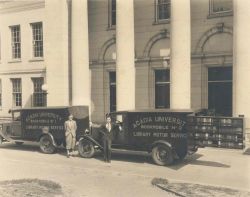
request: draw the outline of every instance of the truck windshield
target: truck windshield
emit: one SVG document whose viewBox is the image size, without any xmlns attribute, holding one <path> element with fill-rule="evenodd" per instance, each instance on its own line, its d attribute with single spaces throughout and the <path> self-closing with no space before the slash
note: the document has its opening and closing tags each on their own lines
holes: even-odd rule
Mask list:
<svg viewBox="0 0 250 197">
<path fill-rule="evenodd" d="M 123 123 L 123 116 L 120 114 L 116 114 L 118 115 L 114 115 L 116 116 L 114 117 L 117 122 L 119 123 Z"/>
<path fill-rule="evenodd" d="M 20 112 L 12 112 L 12 120 L 15 121 L 20 121 Z"/>
</svg>

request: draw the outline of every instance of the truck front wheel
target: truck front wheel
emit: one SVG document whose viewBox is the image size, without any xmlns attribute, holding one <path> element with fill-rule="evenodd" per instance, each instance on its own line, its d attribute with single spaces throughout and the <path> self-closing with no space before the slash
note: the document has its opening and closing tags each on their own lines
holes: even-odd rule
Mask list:
<svg viewBox="0 0 250 197">
<path fill-rule="evenodd" d="M 25 142 L 22 142 L 16 141 L 15 144 L 19 146 L 20 146 Z"/>
<path fill-rule="evenodd" d="M 172 164 L 174 160 L 173 155 L 171 148 L 166 145 L 162 144 L 159 144 L 155 146 L 152 150 L 152 157 L 155 163 L 162 166 L 167 165 L 168 165 Z"/>
<path fill-rule="evenodd" d="M 83 139 L 79 141 L 78 148 L 79 153 L 81 156 L 81 157 L 85 158 L 89 158 L 93 157 L 94 153 L 95 153 L 95 149 L 93 143 L 91 141 L 84 139 Z"/>
<path fill-rule="evenodd" d="M 0 136 L 0 146 L 3 142 L 3 138 L 4 137 Z"/>
<path fill-rule="evenodd" d="M 40 149 L 43 153 L 50 154 L 54 153 L 56 148 L 55 147 L 53 144 L 52 140 L 51 139 L 48 135 L 45 135 L 41 137 L 40 140 Z"/>
</svg>

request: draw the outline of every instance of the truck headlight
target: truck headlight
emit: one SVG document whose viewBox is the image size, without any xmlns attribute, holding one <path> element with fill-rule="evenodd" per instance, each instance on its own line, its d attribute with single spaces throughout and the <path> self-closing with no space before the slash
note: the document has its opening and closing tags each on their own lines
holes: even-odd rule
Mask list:
<svg viewBox="0 0 250 197">
<path fill-rule="evenodd" d="M 90 133 L 89 129 L 85 129 L 85 134 L 90 134 Z"/>
</svg>

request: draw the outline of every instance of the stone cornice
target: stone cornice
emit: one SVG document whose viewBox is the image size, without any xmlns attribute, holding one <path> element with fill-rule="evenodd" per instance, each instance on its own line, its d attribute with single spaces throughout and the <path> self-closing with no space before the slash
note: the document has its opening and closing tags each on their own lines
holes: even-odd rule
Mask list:
<svg viewBox="0 0 250 197">
<path fill-rule="evenodd" d="M 219 57 L 226 56 L 233 56 L 233 53 L 231 52 L 220 52 L 216 53 L 192 53 L 191 56 L 192 59 L 209 58 Z"/>
<path fill-rule="evenodd" d="M 40 0 L 38 0 L 36 1 L 30 2 L 26 1 L 25 0 L 23 4 L 20 4 L 20 2 L 16 1 L 17 2 L 13 1 L 7 2 L 6 5 L 3 6 L 2 7 L 0 3 L 0 14 L 6 14 L 15 12 L 19 12 L 24 11 L 36 9 L 43 8 L 45 7 L 45 2 Z"/>
<path fill-rule="evenodd" d="M 35 69 L 19 70 L 12 70 L 0 71 L 0 75 L 8 75 L 23 74 L 34 74 L 45 73 L 46 69 L 44 68 L 42 69 Z"/>
</svg>

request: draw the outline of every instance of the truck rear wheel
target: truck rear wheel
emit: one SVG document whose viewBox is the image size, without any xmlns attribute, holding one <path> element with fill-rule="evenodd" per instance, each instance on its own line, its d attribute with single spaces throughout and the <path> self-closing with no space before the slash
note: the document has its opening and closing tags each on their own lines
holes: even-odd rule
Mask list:
<svg viewBox="0 0 250 197">
<path fill-rule="evenodd" d="M 45 135 L 41 137 L 40 140 L 40 149 L 43 153 L 50 154 L 54 153 L 56 148 L 55 147 L 53 144 L 52 140 L 51 139 L 48 135 Z"/>
<path fill-rule="evenodd" d="M 155 146 L 152 150 L 152 157 L 155 163 L 162 166 L 167 165 L 168 165 L 172 164 L 174 160 L 173 158 L 173 154 L 171 148 L 166 145 L 162 144 L 159 144 Z"/>
<path fill-rule="evenodd" d="M 93 143 L 91 141 L 84 139 L 83 139 L 79 141 L 78 148 L 79 153 L 81 156 L 81 157 L 85 158 L 89 158 L 93 157 L 94 153 L 95 153 L 95 149 Z"/>
</svg>

